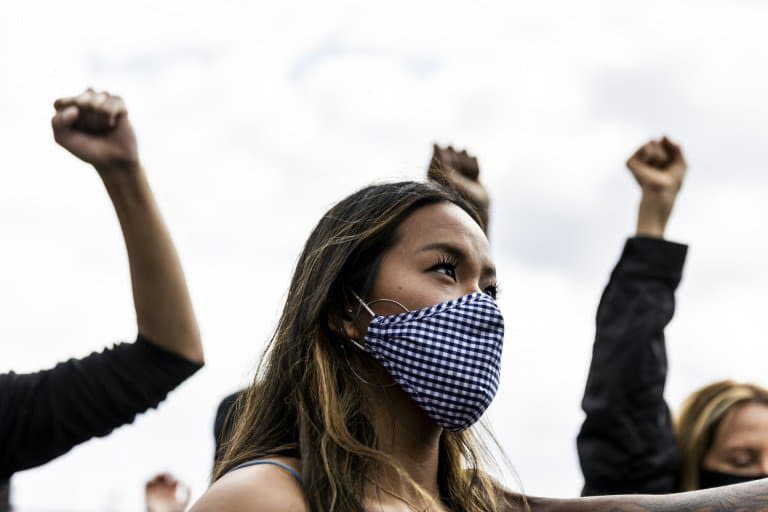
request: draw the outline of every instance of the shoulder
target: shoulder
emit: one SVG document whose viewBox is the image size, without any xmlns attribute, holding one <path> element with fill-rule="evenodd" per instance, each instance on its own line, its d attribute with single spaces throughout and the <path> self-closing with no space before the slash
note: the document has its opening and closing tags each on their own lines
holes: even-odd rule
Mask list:
<svg viewBox="0 0 768 512">
<path fill-rule="evenodd" d="M 215 482 L 192 508 L 189 512 L 308 512 L 309 508 L 306 503 L 303 490 L 297 480 L 286 470 L 275 465 L 264 464 L 246 467 L 229 473 Z M 298 470 L 296 458 L 269 458 Z"/>
</svg>

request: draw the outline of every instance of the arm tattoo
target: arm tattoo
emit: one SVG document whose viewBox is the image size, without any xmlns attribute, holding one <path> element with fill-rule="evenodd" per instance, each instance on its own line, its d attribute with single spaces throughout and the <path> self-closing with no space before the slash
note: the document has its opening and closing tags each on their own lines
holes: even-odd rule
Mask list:
<svg viewBox="0 0 768 512">
<path fill-rule="evenodd" d="M 663 495 L 629 495 L 566 499 L 528 498 L 529 512 L 768 512 L 768 478 L 754 482 L 698 491 Z M 519 494 L 507 493 L 508 505 L 504 508 L 505 512 L 525 512 L 526 508 Z"/>
</svg>

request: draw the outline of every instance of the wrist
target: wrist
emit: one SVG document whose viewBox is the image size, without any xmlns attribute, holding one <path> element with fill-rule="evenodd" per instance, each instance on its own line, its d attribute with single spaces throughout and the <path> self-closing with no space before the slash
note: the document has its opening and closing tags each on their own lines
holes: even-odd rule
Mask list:
<svg viewBox="0 0 768 512">
<path fill-rule="evenodd" d="M 151 199 L 151 192 L 148 181 L 141 165 L 138 162 L 129 166 L 111 167 L 101 167 L 97 168 L 98 173 L 113 203 L 118 210 L 129 208 L 133 205 L 139 205 L 144 204 Z"/>
<path fill-rule="evenodd" d="M 124 187 L 129 187 L 134 185 L 143 179 L 144 171 L 139 161 L 107 165 L 93 165 L 102 181 L 107 188 Z"/>
<path fill-rule="evenodd" d="M 655 195 L 649 196 L 644 194 L 640 202 L 638 213 L 637 226 L 636 232 L 637 236 L 642 236 L 662 239 L 674 204 L 674 198 L 660 197 Z"/>
<path fill-rule="evenodd" d="M 654 238 L 663 240 L 666 226 L 667 225 L 656 222 L 642 222 L 638 220 L 636 231 L 636 236 L 641 237 Z"/>
</svg>

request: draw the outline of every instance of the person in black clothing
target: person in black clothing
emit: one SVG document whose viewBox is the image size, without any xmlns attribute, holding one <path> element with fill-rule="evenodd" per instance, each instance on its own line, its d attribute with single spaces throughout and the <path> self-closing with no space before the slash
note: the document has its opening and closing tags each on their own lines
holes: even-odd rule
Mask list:
<svg viewBox="0 0 768 512">
<path fill-rule="evenodd" d="M 203 352 L 199 331 L 181 266 L 170 236 L 161 217 L 138 157 L 136 139 L 123 103 L 119 97 L 89 90 L 79 96 L 57 100 L 52 124 L 55 140 L 72 154 L 94 166 L 115 208 L 127 248 L 139 335 L 134 343 L 122 343 L 85 357 L 60 363 L 51 369 L 29 374 L 0 374 L 0 481 L 7 481 L 16 472 L 41 465 L 65 453 L 76 445 L 96 436 L 104 436 L 119 426 L 132 422 L 136 415 L 158 405 L 170 391 L 203 366 Z"/>
<path fill-rule="evenodd" d="M 577 439 L 578 452 L 585 480 L 583 495 L 615 494 L 627 492 L 663 493 L 675 490 L 678 459 L 670 414 L 663 397 L 667 364 L 664 346 L 664 328 L 671 319 L 674 311 L 674 292 L 680 281 L 687 250 L 686 246 L 664 240 L 663 234 L 686 172 L 686 164 L 679 148 L 666 138 L 645 144 L 626 162 L 642 190 L 636 236 L 627 241 L 621 258 L 612 273 L 599 305 L 592 361 L 582 404 L 586 417 Z"/>
<path fill-rule="evenodd" d="M 636 237 L 629 239 L 604 291 L 598 310 L 593 357 L 582 404 L 586 417 L 577 439 L 578 452 L 585 481 L 582 495 L 634 493 L 668 493 L 742 482 L 768 476 L 768 392 L 757 387 L 727 382 L 714 384 L 694 394 L 687 402 L 678 421 L 677 435 L 670 411 L 663 397 L 667 368 L 664 329 L 673 316 L 675 304 L 674 293 L 681 279 L 687 246 L 663 240 L 665 229 L 686 172 L 686 164 L 679 146 L 665 138 L 645 144 L 626 163 L 642 189 Z"/>
</svg>

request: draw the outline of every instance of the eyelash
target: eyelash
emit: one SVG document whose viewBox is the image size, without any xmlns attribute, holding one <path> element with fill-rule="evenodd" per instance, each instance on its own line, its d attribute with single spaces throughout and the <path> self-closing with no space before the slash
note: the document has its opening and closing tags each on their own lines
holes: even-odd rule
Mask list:
<svg viewBox="0 0 768 512">
<path fill-rule="evenodd" d="M 446 256 L 440 256 L 439 260 L 429 270 L 435 270 L 448 268 L 452 273 L 453 275 L 444 274 L 453 279 L 456 280 L 456 270 L 457 262 L 454 260 Z"/>
<path fill-rule="evenodd" d="M 441 256 L 439 260 L 429 270 L 435 271 L 439 269 L 449 269 L 453 275 L 445 274 L 452 278 L 455 282 L 456 278 L 456 268 L 457 264 L 456 261 L 446 256 Z M 500 289 L 498 283 L 493 283 L 482 291 L 494 299 L 496 299 L 499 294 Z"/>
</svg>

